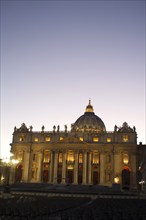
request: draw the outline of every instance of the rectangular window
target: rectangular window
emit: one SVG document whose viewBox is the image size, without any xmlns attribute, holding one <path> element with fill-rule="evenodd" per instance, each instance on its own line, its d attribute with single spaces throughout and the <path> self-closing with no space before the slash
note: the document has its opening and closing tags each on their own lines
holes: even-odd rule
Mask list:
<svg viewBox="0 0 146 220">
<path fill-rule="evenodd" d="M 46 150 L 44 152 L 44 157 L 43 162 L 45 163 L 49 163 L 50 159 L 50 151 Z"/>
<path fill-rule="evenodd" d="M 128 142 L 129 140 L 129 139 L 128 135 L 123 135 L 122 138 L 123 143 L 124 142 Z"/>
<path fill-rule="evenodd" d="M 38 140 L 38 137 L 35 137 L 34 140 L 36 142 L 38 142 L 39 138 Z"/>
<path fill-rule="evenodd" d="M 93 142 L 99 142 L 99 138 L 98 137 L 94 137 L 93 140 Z"/>
<path fill-rule="evenodd" d="M 68 152 L 67 159 L 68 162 L 74 162 L 74 153 L 72 152 Z"/>
<path fill-rule="evenodd" d="M 98 152 L 93 152 L 93 164 L 98 164 L 99 162 L 99 156 Z"/>
<path fill-rule="evenodd" d="M 24 141 L 24 136 L 20 136 L 22 137 L 19 137 L 19 141 L 22 142 Z"/>
<path fill-rule="evenodd" d="M 58 160 L 59 163 L 62 163 L 63 159 L 62 157 L 63 157 L 62 153 L 59 153 Z"/>
<path fill-rule="evenodd" d="M 46 139 L 46 142 L 49 142 L 50 141 L 50 137 L 48 137 L 50 136 L 46 137 L 45 141 Z"/>
<path fill-rule="evenodd" d="M 107 142 L 111 142 L 111 138 L 107 138 Z"/>
<path fill-rule="evenodd" d="M 79 163 L 83 163 L 83 154 L 81 153 L 79 153 Z"/>
<path fill-rule="evenodd" d="M 123 162 L 126 166 L 129 162 L 129 155 L 126 153 L 124 153 L 123 156 Z"/>
</svg>

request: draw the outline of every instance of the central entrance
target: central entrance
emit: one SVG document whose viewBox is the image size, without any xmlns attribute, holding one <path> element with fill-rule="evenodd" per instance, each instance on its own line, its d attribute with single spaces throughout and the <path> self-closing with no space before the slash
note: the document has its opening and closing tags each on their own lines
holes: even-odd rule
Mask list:
<svg viewBox="0 0 146 220">
<path fill-rule="evenodd" d="M 93 171 L 93 184 L 95 185 L 99 183 L 98 178 L 98 172 L 97 171 Z"/>
<path fill-rule="evenodd" d="M 67 182 L 68 184 L 72 184 L 73 182 L 74 177 L 73 170 L 72 169 L 68 169 L 67 172 Z"/>
</svg>

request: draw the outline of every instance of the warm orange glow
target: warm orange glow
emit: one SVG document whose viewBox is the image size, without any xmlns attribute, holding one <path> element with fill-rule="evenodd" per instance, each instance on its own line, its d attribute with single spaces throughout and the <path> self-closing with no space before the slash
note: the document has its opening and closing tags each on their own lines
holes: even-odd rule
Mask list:
<svg viewBox="0 0 146 220">
<path fill-rule="evenodd" d="M 72 170 L 73 168 L 73 164 L 72 166 L 71 164 L 67 166 L 68 171 L 69 170 Z"/>
<path fill-rule="evenodd" d="M 20 142 L 24 141 L 24 137 L 22 135 L 19 139 Z"/>
<path fill-rule="evenodd" d="M 74 153 L 72 152 L 68 152 L 67 159 L 68 162 L 74 162 Z"/>
<path fill-rule="evenodd" d="M 58 159 L 59 163 L 62 163 L 63 159 L 62 157 L 62 153 L 59 153 L 59 158 Z"/>
<path fill-rule="evenodd" d="M 38 142 L 39 139 L 36 137 L 34 139 L 35 142 Z"/>
<path fill-rule="evenodd" d="M 60 141 L 64 140 L 63 139 L 63 137 L 60 137 Z"/>
<path fill-rule="evenodd" d="M 128 164 L 129 162 L 129 155 L 126 153 L 124 153 L 123 156 L 123 162 L 124 164 Z"/>
<path fill-rule="evenodd" d="M 45 163 L 49 163 L 50 159 L 50 151 L 46 150 L 44 152 L 44 157 L 43 162 Z"/>
<path fill-rule="evenodd" d="M 107 138 L 107 142 L 111 142 L 111 138 Z"/>
<path fill-rule="evenodd" d="M 98 164 L 99 162 L 99 156 L 98 152 L 93 152 L 93 164 Z"/>
<path fill-rule="evenodd" d="M 47 138 L 45 139 L 48 143 L 50 141 L 50 137 L 46 137 Z"/>
<path fill-rule="evenodd" d="M 83 137 L 80 137 L 80 141 L 83 141 Z"/>
<path fill-rule="evenodd" d="M 83 163 L 83 156 L 80 152 L 79 157 L 79 163 Z"/>
<path fill-rule="evenodd" d="M 118 176 L 117 175 L 114 179 L 115 184 L 116 183 L 119 183 L 119 179 L 120 180 Z"/>
<path fill-rule="evenodd" d="M 130 171 L 130 168 L 128 166 L 124 166 L 122 170 L 126 170 Z"/>
<path fill-rule="evenodd" d="M 94 137 L 93 140 L 94 142 L 98 142 L 99 140 L 99 138 L 98 137 Z"/>
</svg>

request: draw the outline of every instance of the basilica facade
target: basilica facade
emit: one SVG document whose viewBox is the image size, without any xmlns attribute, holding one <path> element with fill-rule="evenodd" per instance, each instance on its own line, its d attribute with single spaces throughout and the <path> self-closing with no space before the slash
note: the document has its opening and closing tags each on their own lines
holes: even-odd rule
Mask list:
<svg viewBox="0 0 146 220">
<path fill-rule="evenodd" d="M 104 122 L 95 114 L 90 99 L 88 105 L 86 106 L 84 114 L 79 117 L 71 127 L 69 131 L 65 125 L 64 131 L 61 131 L 59 126 L 54 126 L 52 131 L 47 131 L 43 125 L 40 131 L 33 131 L 32 125 L 28 128 L 24 123 L 18 128 L 14 127 L 13 139 L 11 145 L 11 153 L 13 154 L 12 158 L 19 160 L 15 173 L 15 182 L 31 182 L 57 184 L 76 184 L 91 185 L 96 184 L 106 186 L 112 186 L 113 183 L 118 184 L 123 188 L 132 189 L 137 188 L 137 169 L 138 171 L 137 135 L 135 127 L 130 127 L 126 121 L 120 126 L 115 125 L 115 126 L 112 132 L 107 131 Z"/>
</svg>

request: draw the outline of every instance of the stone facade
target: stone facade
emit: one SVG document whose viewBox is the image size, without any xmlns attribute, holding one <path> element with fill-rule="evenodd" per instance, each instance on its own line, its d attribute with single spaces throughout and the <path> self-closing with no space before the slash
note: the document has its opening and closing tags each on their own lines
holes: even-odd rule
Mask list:
<svg viewBox="0 0 146 220">
<path fill-rule="evenodd" d="M 52 131 L 46 131 L 43 125 L 41 131 L 33 131 L 32 125 L 29 128 L 23 123 L 20 128 L 14 128 L 13 139 L 11 145 L 11 151 L 13 154 L 13 158 L 18 159 L 19 163 L 17 166 L 15 174 L 15 181 L 30 182 L 41 182 L 53 184 L 97 184 L 111 187 L 113 183 L 121 184 L 121 188 L 133 189 L 137 188 L 138 180 L 137 175 L 138 167 L 140 162 L 138 158 L 137 134 L 135 127 L 131 128 L 125 121 L 121 127 L 116 126 L 112 132 L 107 132 L 104 123 L 99 117 L 94 114 L 94 111 L 90 101 L 89 101 L 84 114 L 73 124 L 71 126 L 71 130 L 68 130 L 66 125 L 64 131 L 60 131 L 60 126 L 54 126 Z"/>
</svg>

